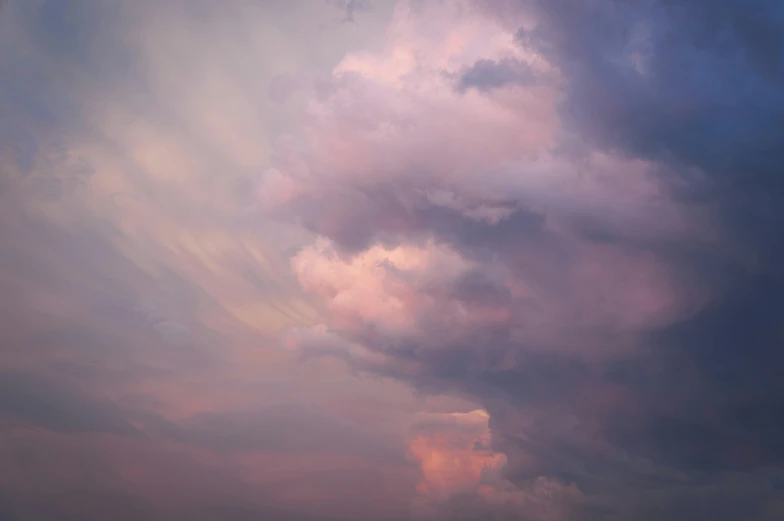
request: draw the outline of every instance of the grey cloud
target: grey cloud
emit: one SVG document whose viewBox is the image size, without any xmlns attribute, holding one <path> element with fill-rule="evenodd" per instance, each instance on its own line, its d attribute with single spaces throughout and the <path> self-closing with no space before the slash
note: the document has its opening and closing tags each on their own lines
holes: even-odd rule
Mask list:
<svg viewBox="0 0 784 521">
<path fill-rule="evenodd" d="M 405 464 L 405 459 L 388 445 L 388 440 L 375 439 L 361 426 L 306 405 L 295 403 L 284 403 L 255 410 L 235 411 L 195 415 L 174 426 L 179 439 L 221 451 L 244 451 L 254 449 L 270 450 L 286 453 L 329 451 L 346 454 L 359 455 L 369 461 Z"/>
<path fill-rule="evenodd" d="M 250 487 L 230 471 L 194 461 L 181 453 L 157 449 L 149 444 L 126 447 L 116 444 L 110 445 L 118 454 L 108 455 L 105 446 L 62 442 L 48 438 L 41 438 L 34 432 L 6 437 L 3 447 L 13 450 L 12 458 L 2 454 L 3 470 L 0 477 L 5 492 L 0 498 L 0 513 L 11 520 L 39 521 L 72 520 L 98 521 L 108 518 L 131 521 L 142 518 L 155 521 L 184 520 L 208 521 L 217 520 L 283 519 L 290 521 L 333 520 L 332 516 L 314 514 L 302 508 L 282 508 L 263 491 Z M 140 486 L 137 480 L 122 478 L 123 471 L 140 466 L 156 487 Z M 157 479 L 156 473 L 165 476 L 163 480 Z"/>
<path fill-rule="evenodd" d="M 523 62 L 511 59 L 504 59 L 497 61 L 486 59 L 480 59 L 472 66 L 461 73 L 457 83 L 457 89 L 462 92 L 472 88 L 482 91 L 486 91 L 510 85 L 528 85 L 535 81 L 536 77 L 529 65 Z"/>
<path fill-rule="evenodd" d="M 355 17 L 357 13 L 369 8 L 371 4 L 366 0 L 326 0 L 331 4 L 338 8 L 341 8 L 344 12 L 344 22 L 355 22 Z"/>
<path fill-rule="evenodd" d="M 645 405 L 625 428 L 608 422 L 609 436 L 620 446 L 656 461 L 702 473 L 781 466 L 781 454 L 776 440 L 784 427 L 779 412 L 784 391 L 774 376 L 784 365 L 777 346 L 779 339 L 781 270 L 781 215 L 770 203 L 782 189 L 774 164 L 780 164 L 778 123 L 784 113 L 777 69 L 769 59 L 784 52 L 780 36 L 782 10 L 776 2 L 757 2 L 753 8 L 729 2 L 633 2 L 618 10 L 610 2 L 551 2 L 537 4 L 547 21 L 539 36 L 548 40 L 540 49 L 555 56 L 569 78 L 571 95 L 564 108 L 565 117 L 587 136 L 593 136 L 608 147 L 620 147 L 631 153 L 681 165 L 698 167 L 708 176 L 714 191 L 706 195 L 722 219 L 724 238 L 745 254 L 755 255 L 760 262 L 750 269 L 727 255 L 720 277 L 710 282 L 723 289 L 717 302 L 705 311 L 651 337 L 654 345 L 648 355 L 631 363 L 637 373 L 623 384 Z M 640 73 L 614 60 L 634 24 L 647 24 L 650 51 L 648 68 Z M 684 518 L 711 518 L 707 512 L 691 513 L 686 500 L 671 508 Z M 729 506 L 722 513 L 731 519 L 757 500 L 751 500 L 732 514 Z M 704 261 L 692 269 L 713 271 Z M 781 495 L 770 491 L 762 505 Z M 655 519 L 658 514 L 640 514 Z"/>
<path fill-rule="evenodd" d="M 317 200 L 307 198 L 284 209 L 283 217 L 295 220 L 314 232 L 329 237 L 348 252 L 361 251 L 376 241 L 391 245 L 398 244 L 402 241 L 423 240 L 431 233 L 437 234 L 440 239 L 458 246 L 469 254 L 502 248 L 515 248 L 547 238 L 547 231 L 543 228 L 544 216 L 506 201 L 500 201 L 502 208 L 510 211 L 511 215 L 497 224 L 492 224 L 465 216 L 460 211 L 432 203 L 419 190 L 408 188 L 404 182 L 399 186 L 373 186 L 362 189 L 351 187 L 336 189 L 325 188 Z M 491 201 L 498 206 L 499 201 Z"/>
<path fill-rule="evenodd" d="M 18 421 L 22 423 L 55 431 L 70 432 L 103 432 L 133 436 L 141 434 L 115 406 L 61 385 L 56 385 L 51 381 L 19 373 L 2 372 L 0 376 L 0 419 L 7 421 Z"/>
</svg>

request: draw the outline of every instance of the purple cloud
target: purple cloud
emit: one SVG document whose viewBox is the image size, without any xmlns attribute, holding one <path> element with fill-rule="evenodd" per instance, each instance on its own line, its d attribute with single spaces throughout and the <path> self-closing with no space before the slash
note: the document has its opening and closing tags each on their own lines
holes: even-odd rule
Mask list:
<svg viewBox="0 0 784 521">
<path fill-rule="evenodd" d="M 224 2 L 12 2 L 0 11 L 0 323 L 0 518 L 40 521 L 122 519 L 459 520 L 770 520 L 782 518 L 784 408 L 782 322 L 781 159 L 783 10 L 766 0 L 741 7 L 725 1 L 419 0 L 339 2 L 228 0 Z M 353 24 L 335 24 L 336 8 Z"/>
</svg>

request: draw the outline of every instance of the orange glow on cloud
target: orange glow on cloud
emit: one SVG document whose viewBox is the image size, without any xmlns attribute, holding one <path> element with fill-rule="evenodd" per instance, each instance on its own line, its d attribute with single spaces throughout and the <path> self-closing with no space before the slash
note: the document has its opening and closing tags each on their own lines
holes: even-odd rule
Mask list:
<svg viewBox="0 0 784 521">
<path fill-rule="evenodd" d="M 408 447 L 411 457 L 418 462 L 423 478 L 416 488 L 419 494 L 443 500 L 456 493 L 476 491 L 479 486 L 485 471 L 498 471 L 504 464 L 506 459 L 504 455 L 490 450 L 490 434 L 487 422 L 489 418 L 484 410 L 476 410 L 469 413 L 429 414 L 414 436 L 410 439 Z"/>
</svg>

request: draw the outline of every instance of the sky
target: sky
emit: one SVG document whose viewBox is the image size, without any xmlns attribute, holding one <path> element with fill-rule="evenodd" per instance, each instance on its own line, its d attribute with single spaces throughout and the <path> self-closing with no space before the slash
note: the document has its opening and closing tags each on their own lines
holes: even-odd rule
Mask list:
<svg viewBox="0 0 784 521">
<path fill-rule="evenodd" d="M 784 519 L 784 143 L 784 3 L 769 0 L 4 0 L 0 13 L 0 521 L 771 521 Z"/>
</svg>

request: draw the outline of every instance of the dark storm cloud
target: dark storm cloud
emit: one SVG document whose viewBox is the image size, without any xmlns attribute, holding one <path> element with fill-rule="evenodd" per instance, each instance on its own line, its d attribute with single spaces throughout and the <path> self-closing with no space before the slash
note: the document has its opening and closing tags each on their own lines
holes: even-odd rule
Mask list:
<svg viewBox="0 0 784 521">
<path fill-rule="evenodd" d="M 727 227 L 744 226 L 743 233 L 755 235 L 779 224 L 772 216 L 765 217 L 783 190 L 778 174 L 781 158 L 781 123 L 784 119 L 781 58 L 784 48 L 780 29 L 784 21 L 781 4 L 765 0 L 750 3 L 693 1 L 631 2 L 621 5 L 611 2 L 560 2 L 536 3 L 543 16 L 543 27 L 536 29 L 548 38 L 537 47 L 563 65 L 569 83 L 563 113 L 583 135 L 610 147 L 620 147 L 629 153 L 702 169 L 718 192 L 713 194 L 729 213 Z"/>
<path fill-rule="evenodd" d="M 621 8 L 609 2 L 552 2 L 539 4 L 547 22 L 541 33 L 549 36 L 543 49 L 563 64 L 570 86 L 563 112 L 585 135 L 597 138 L 602 145 L 686 167 L 697 167 L 707 176 L 711 191 L 706 196 L 720 216 L 725 240 L 756 261 L 752 266 L 737 265 L 724 271 L 723 289 L 717 301 L 697 315 L 654 335 L 649 356 L 631 363 L 638 371 L 623 383 L 644 405 L 625 427 L 609 421 L 607 434 L 619 446 L 657 462 L 697 472 L 747 471 L 768 467 L 781 468 L 784 392 L 779 375 L 784 367 L 781 339 L 782 239 L 783 214 L 774 202 L 784 195 L 780 174 L 784 94 L 781 83 L 783 11 L 779 2 L 755 2 L 753 6 L 731 2 L 689 2 L 633 3 Z M 640 72 L 616 59 L 630 47 L 630 33 L 636 28 L 643 32 Z M 684 503 L 669 508 L 685 519 L 694 517 Z"/>
<path fill-rule="evenodd" d="M 778 320 L 782 313 L 777 289 L 781 283 L 780 231 L 784 215 L 774 202 L 782 196 L 780 130 L 784 115 L 784 94 L 781 83 L 784 13 L 779 3 L 762 1 L 743 5 L 733 2 L 689 2 L 633 3 L 625 9 L 613 9 L 614 4 L 599 2 L 583 4 L 556 2 L 541 4 L 554 45 L 550 49 L 564 64 L 573 92 L 564 108 L 567 116 L 611 146 L 623 148 L 629 152 L 700 168 L 714 189 L 708 195 L 723 219 L 725 237 L 758 263 L 726 273 L 734 282 L 720 302 L 667 333 L 670 356 L 683 356 L 715 381 L 723 381 L 731 395 L 742 387 L 770 390 L 767 396 L 781 396 L 781 389 L 771 376 L 772 368 L 781 367 Z M 613 62 L 629 43 L 629 33 L 637 24 L 644 24 L 647 63 L 639 74 Z M 592 32 L 593 27 L 609 29 L 601 37 Z M 585 29 L 585 19 L 591 14 L 593 22 Z"/>
<path fill-rule="evenodd" d="M 622 384 L 638 398 L 642 409 L 627 418 L 626 427 L 607 421 L 608 435 L 618 446 L 660 463 L 696 472 L 748 471 L 782 465 L 780 439 L 784 429 L 784 389 L 776 375 L 784 369 L 781 346 L 782 239 L 783 214 L 775 202 L 784 195 L 780 174 L 784 91 L 781 84 L 784 14 L 779 2 L 756 2 L 751 5 L 732 2 L 636 2 L 620 5 L 610 2 L 545 2 L 537 4 L 545 22 L 539 33 L 540 49 L 562 64 L 569 86 L 563 114 L 583 135 L 595 138 L 602 146 L 676 165 L 688 177 L 688 167 L 696 167 L 708 178 L 705 196 L 719 216 L 723 239 L 733 246 L 719 280 L 711 280 L 722 288 L 715 302 L 695 316 L 651 336 L 650 354 L 627 364 L 636 368 Z M 619 56 L 639 52 L 639 71 Z M 687 506 L 671 507 L 677 515 L 689 518 Z M 751 265 L 742 262 L 743 257 L 755 259 Z M 699 274 L 699 263 L 691 271 Z"/>
</svg>

